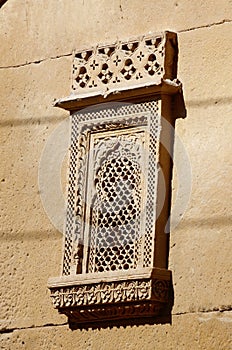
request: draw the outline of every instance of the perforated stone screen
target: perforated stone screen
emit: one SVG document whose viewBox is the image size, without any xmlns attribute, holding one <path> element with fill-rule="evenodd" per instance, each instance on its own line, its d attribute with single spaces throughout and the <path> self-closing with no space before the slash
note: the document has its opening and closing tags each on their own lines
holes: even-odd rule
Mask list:
<svg viewBox="0 0 232 350">
<path fill-rule="evenodd" d="M 140 86 L 152 84 L 160 82 L 164 74 L 164 58 L 166 37 L 163 33 L 157 36 L 146 36 L 125 42 L 117 42 L 108 46 L 102 46 L 100 45 L 86 51 L 76 52 L 73 65 L 73 83 L 72 87 L 73 93 L 78 95 L 97 92 L 101 91 L 104 92 L 122 88 L 124 85 L 127 89 L 131 86 Z"/>
<path fill-rule="evenodd" d="M 138 267 L 147 267 L 152 265 L 152 249 L 154 233 L 156 188 L 157 184 L 157 161 L 160 127 L 160 105 L 159 100 L 138 104 L 121 104 L 104 108 L 104 106 L 98 111 L 89 113 L 79 112 L 72 116 L 72 142 L 70 167 L 68 209 L 63 273 L 69 275 L 71 264 L 75 264 L 75 256 L 82 255 L 80 244 L 84 246 L 84 257 L 81 268 L 83 272 L 111 271 L 121 269 L 125 270 Z"/>
</svg>

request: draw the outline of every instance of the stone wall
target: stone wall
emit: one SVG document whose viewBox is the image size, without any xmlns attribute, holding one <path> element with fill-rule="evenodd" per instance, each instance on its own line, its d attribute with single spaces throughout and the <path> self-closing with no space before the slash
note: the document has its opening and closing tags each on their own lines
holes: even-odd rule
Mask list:
<svg viewBox="0 0 232 350">
<path fill-rule="evenodd" d="M 231 62 L 232 1 L 221 1 L 171 0 L 165 1 L 109 0 L 33 0 L 29 1 L 9 0 L 0 9 L 0 72 L 1 92 L 0 96 L 2 157 L 0 180 L 2 205 L 1 210 L 1 260 L 2 264 L 1 287 L 1 325 L 2 349 L 141 349 L 229 349 L 232 345 L 229 338 L 232 319 L 231 304 L 231 183 L 230 179 L 231 161 L 231 113 L 232 109 Z M 105 43 L 163 30 L 170 30 L 178 32 L 179 51 L 178 77 L 183 82 L 185 99 L 188 117 L 177 121 L 176 130 L 188 156 L 191 167 L 191 193 L 189 198 L 185 190 L 189 184 L 188 166 L 180 149 L 176 147 L 174 158 L 175 166 L 173 186 L 174 196 L 187 203 L 183 208 L 182 219 L 171 231 L 170 259 L 169 267 L 173 272 L 175 298 L 171 325 L 153 325 L 74 331 L 69 330 L 66 318 L 53 309 L 46 286 L 48 277 L 60 275 L 62 251 L 62 235 L 49 220 L 41 201 L 42 194 L 38 182 L 38 172 L 43 151 L 53 131 L 68 117 L 68 112 L 52 107 L 53 99 L 69 95 L 71 87 L 71 70 L 73 50 L 90 46 L 99 43 Z M 58 162 L 52 157 L 48 166 L 48 177 Z"/>
</svg>

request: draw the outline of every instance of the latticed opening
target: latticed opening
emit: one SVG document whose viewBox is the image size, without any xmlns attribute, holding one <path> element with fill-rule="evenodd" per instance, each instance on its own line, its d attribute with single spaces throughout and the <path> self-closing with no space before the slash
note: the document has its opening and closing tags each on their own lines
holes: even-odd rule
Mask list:
<svg viewBox="0 0 232 350">
<path fill-rule="evenodd" d="M 131 237 L 136 237 L 132 255 L 135 262 L 133 267 L 151 267 L 152 259 L 155 212 L 155 204 L 157 177 L 157 150 L 160 128 L 159 101 L 154 101 L 137 104 L 121 104 L 120 108 L 110 107 L 97 111 L 86 113 L 79 112 L 72 116 L 72 147 L 70 165 L 68 201 L 66 225 L 63 271 L 63 275 L 69 275 L 72 261 L 72 254 L 75 254 L 75 242 L 84 240 L 85 245 L 82 269 L 83 272 L 95 272 L 94 258 L 97 254 L 96 248 L 95 235 L 97 224 L 93 225 L 97 202 L 97 186 L 99 191 L 98 178 L 100 174 L 100 170 L 107 166 L 107 171 L 114 167 L 114 160 L 130 161 L 137 172 L 137 179 L 133 180 L 129 187 L 131 190 L 135 183 L 138 188 L 143 188 L 143 193 L 137 192 L 137 198 L 133 189 L 134 197 L 130 197 L 131 204 L 128 199 L 128 209 L 131 210 L 130 203 L 135 211 L 136 206 L 143 208 L 139 215 L 140 228 L 136 233 L 131 233 Z M 91 161 L 83 157 L 82 150 L 87 150 L 88 139 L 86 135 L 90 135 L 92 142 L 91 146 L 93 151 L 89 153 Z M 128 245 L 120 238 L 120 243 L 113 248 L 125 253 L 123 249 Z M 114 175 L 106 177 L 105 183 L 113 187 Z M 85 197 L 88 204 L 87 208 L 91 208 L 92 212 L 87 211 L 84 218 Z M 121 182 L 126 186 L 126 178 L 128 174 L 124 171 Z M 149 151 L 149 159 L 145 160 L 143 152 L 145 148 Z M 107 255 L 106 248 L 100 247 L 101 253 Z M 85 187 L 85 176 L 87 169 L 89 176 Z M 126 128 L 117 129 L 120 122 Z M 148 128 L 149 138 L 145 138 L 145 132 Z M 147 176 L 146 187 L 143 182 L 146 175 Z M 116 271 L 124 268 L 116 266 Z M 100 206 L 98 216 L 103 210 Z M 109 261 L 106 267 L 112 266 Z M 130 221 L 134 214 L 130 213 Z M 101 123 L 104 117 L 106 123 Z M 112 250 L 110 243 L 108 250 Z M 119 170 L 121 165 L 117 162 Z M 141 177 L 143 180 L 140 187 Z M 98 197 L 104 195 L 99 193 Z M 127 247 L 126 251 L 132 249 Z"/>
<path fill-rule="evenodd" d="M 138 257 L 139 227 L 140 208 L 141 196 L 141 172 L 140 165 L 132 159 L 125 157 L 119 158 L 112 157 L 104 162 L 95 177 L 96 197 L 93 204 L 91 225 L 92 223 L 90 246 L 90 252 L 88 268 L 88 272 L 98 272 L 130 269 L 137 267 Z"/>
</svg>

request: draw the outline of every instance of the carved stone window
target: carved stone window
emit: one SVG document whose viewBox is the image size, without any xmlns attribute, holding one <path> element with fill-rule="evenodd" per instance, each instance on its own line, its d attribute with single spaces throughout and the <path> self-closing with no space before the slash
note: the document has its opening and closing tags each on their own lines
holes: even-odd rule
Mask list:
<svg viewBox="0 0 232 350">
<path fill-rule="evenodd" d="M 68 194 L 62 276 L 49 279 L 49 286 L 54 307 L 68 316 L 71 328 L 96 324 L 139 321 L 154 322 L 172 304 L 171 287 L 171 273 L 168 269 L 168 245 L 169 241 L 168 222 L 170 213 L 173 131 L 176 117 L 184 115 L 185 110 L 182 98 L 181 84 L 176 80 L 177 60 L 177 39 L 174 33 L 167 32 L 156 36 L 145 36 L 137 39 L 80 51 L 75 54 L 73 66 L 73 83 L 71 96 L 57 101 L 55 105 L 71 111 L 71 131 Z"/>
</svg>

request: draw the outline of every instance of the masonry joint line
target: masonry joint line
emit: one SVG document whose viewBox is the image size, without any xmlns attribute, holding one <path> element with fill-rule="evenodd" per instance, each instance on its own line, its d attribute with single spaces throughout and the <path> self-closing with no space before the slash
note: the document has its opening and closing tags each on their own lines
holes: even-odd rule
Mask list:
<svg viewBox="0 0 232 350">
<path fill-rule="evenodd" d="M 213 23 L 212 23 L 205 25 L 194 27 L 193 27 L 186 29 L 179 30 L 178 33 L 183 33 L 196 30 L 200 29 L 209 28 L 216 26 L 217 26 L 227 23 L 231 23 L 232 21 L 232 20 L 228 19 L 226 19 L 221 21 Z"/>
<path fill-rule="evenodd" d="M 0 334 L 14 333 L 12 332 L 16 331 L 19 331 L 24 330 L 41 328 L 56 327 L 67 326 L 68 324 L 66 321 L 65 323 L 57 324 L 47 324 L 35 326 L 22 327 L 8 328 L 7 328 L 0 330 Z"/>
<path fill-rule="evenodd" d="M 35 64 L 39 64 L 49 60 L 53 60 L 61 58 L 66 57 L 72 56 L 72 53 L 68 53 L 66 54 L 59 55 L 57 56 L 53 56 L 48 58 L 44 58 L 42 59 L 29 62 L 27 62 L 15 65 L 5 66 L 0 66 L 0 69 L 6 69 L 15 68 L 19 68 L 30 65 Z"/>
</svg>

